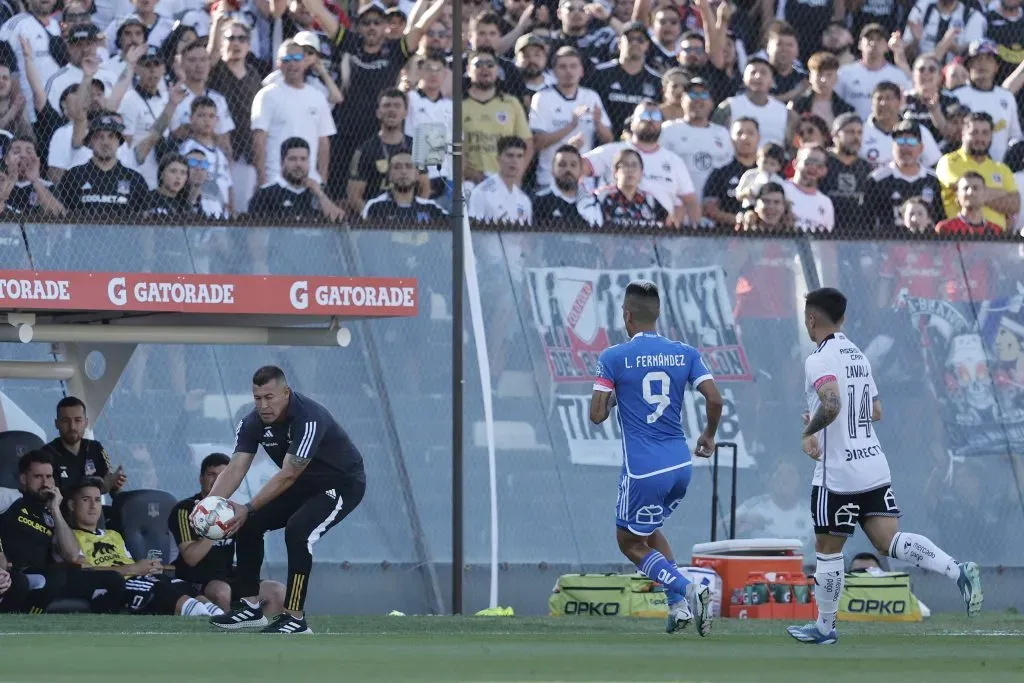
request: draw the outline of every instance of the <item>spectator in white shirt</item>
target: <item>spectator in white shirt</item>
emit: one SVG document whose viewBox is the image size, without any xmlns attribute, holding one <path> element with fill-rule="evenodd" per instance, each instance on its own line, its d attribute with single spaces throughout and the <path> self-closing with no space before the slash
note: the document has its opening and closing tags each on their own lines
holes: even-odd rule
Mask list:
<svg viewBox="0 0 1024 683">
<path fill-rule="evenodd" d="M 784 184 L 785 195 L 791 205 L 796 229 L 805 232 L 823 233 L 833 231 L 835 221 L 833 204 L 828 196 L 818 190 L 818 184 L 827 172 L 827 153 L 822 147 L 815 145 L 808 145 L 800 148 L 797 154 L 795 174 L 792 180 L 787 180 Z"/>
<path fill-rule="evenodd" d="M 343 100 L 343 95 L 329 73 L 321 56 L 321 40 L 327 38 L 321 34 L 306 30 L 296 34 L 293 39 L 296 44 L 302 47 L 305 58 L 303 64 L 306 84 L 319 91 L 325 96 L 332 107 Z M 262 85 L 269 85 L 283 80 L 283 73 L 279 69 L 272 72 L 263 80 Z"/>
<path fill-rule="evenodd" d="M 420 77 L 416 89 L 408 91 L 408 110 L 405 123 L 405 134 L 415 139 L 417 128 L 423 124 L 439 124 L 444 126 L 446 133 L 443 141 L 445 148 L 444 162 L 439 169 L 436 165 L 432 165 L 427 169 L 431 187 L 430 197 L 435 198 L 445 194 L 446 182 L 452 180 L 451 154 L 446 152 L 451 148 L 452 140 L 453 101 L 442 93 L 447 69 L 444 53 L 432 51 L 425 55 L 417 58 Z"/>
<path fill-rule="evenodd" d="M 698 201 L 703 201 L 703 188 L 712 171 L 730 162 L 733 157 L 732 143 L 728 128 L 709 122 L 713 107 L 711 91 L 703 79 L 693 77 L 685 87 L 685 94 L 682 100 L 684 119 L 668 121 L 662 128 L 661 145 L 678 155 L 685 162 L 696 190 Z"/>
<path fill-rule="evenodd" d="M 157 144 L 166 130 L 167 120 L 159 132 L 161 136 L 143 149 L 138 144 L 148 136 L 169 101 L 169 92 L 164 86 L 165 65 L 161 53 L 155 48 L 149 47 L 145 55 L 139 58 L 135 71 L 135 85 L 123 98 L 119 110 L 125 125 L 124 136 L 128 145 L 136 150 L 137 169 L 147 181 L 151 189 L 157 188 L 158 178 L 158 160 L 167 152 L 172 151 L 173 143 L 169 141 L 161 146 Z M 180 85 L 175 88 L 181 92 Z"/>
<path fill-rule="evenodd" d="M 970 42 L 983 38 L 986 29 L 985 10 L 973 3 L 963 3 L 958 0 L 917 0 L 907 16 L 907 26 L 903 33 L 903 40 L 909 46 L 914 46 L 918 54 L 929 52 L 934 52 L 938 60 L 943 63 L 947 54 L 961 52 Z M 990 3 L 977 3 L 984 6 Z"/>
<path fill-rule="evenodd" d="M 611 121 L 603 108 L 601 98 L 595 91 L 580 86 L 584 71 L 583 58 L 577 50 L 569 45 L 558 49 L 553 59 L 556 84 L 533 95 L 530 106 L 529 123 L 534 135 L 534 147 L 538 151 L 537 183 L 540 187 L 549 184 L 552 179 L 551 169 L 556 149 L 565 144 L 574 144 L 583 155 L 594 148 L 595 144 L 605 144 L 612 141 Z"/>
<path fill-rule="evenodd" d="M 67 38 L 68 63 L 50 77 L 45 83 L 45 90 L 49 103 L 55 110 L 59 110 L 60 96 L 70 85 L 81 82 L 83 75 L 82 65 L 85 60 L 98 60 L 97 51 L 103 40 L 98 28 L 91 24 L 87 25 L 76 27 L 69 31 Z M 96 75 L 104 84 L 106 92 L 109 93 L 116 80 L 116 76 L 101 68 L 97 70 Z"/>
<path fill-rule="evenodd" d="M 864 125 L 860 156 L 876 167 L 884 166 L 893 159 L 893 145 L 892 132 L 900 121 L 900 104 L 901 92 L 899 86 L 890 82 L 881 82 L 875 87 L 871 102 L 871 116 Z M 938 145 L 928 128 L 922 126 L 920 138 L 924 149 L 921 159 L 922 166 L 933 167 L 942 156 Z"/>
<path fill-rule="evenodd" d="M 31 92 L 25 69 L 25 61 L 20 39 L 25 38 L 29 42 L 40 81 L 45 84 L 60 68 L 60 63 L 57 61 L 64 49 L 60 34 L 60 25 L 53 13 L 57 0 L 26 0 L 25 5 L 27 10 L 15 15 L 0 27 L 0 38 L 9 44 L 17 60 L 17 69 L 20 74 L 20 89 L 23 94 Z"/>
<path fill-rule="evenodd" d="M 257 174 L 257 183 L 261 186 L 277 179 L 280 173 L 280 155 L 267 150 L 279 150 L 283 141 L 291 137 L 305 138 L 310 147 L 310 175 L 318 182 L 325 184 L 328 180 L 328 164 L 330 157 L 330 137 L 337 132 L 326 97 L 320 92 L 306 85 L 304 71 L 305 54 L 302 47 L 291 40 L 286 40 L 278 50 L 278 63 L 284 77 L 283 81 L 266 86 L 257 93 L 252 106 L 253 156 Z M 364 122 L 352 122 L 357 126 Z"/>
<path fill-rule="evenodd" d="M 206 169 L 207 178 L 201 187 L 201 204 L 204 214 L 213 217 L 228 217 L 233 204 L 231 167 L 228 158 L 218 146 L 215 133 L 218 113 L 216 104 L 210 97 L 197 97 L 192 100 L 190 119 L 190 137 L 181 144 L 180 153 L 190 159 L 195 158 L 192 152 L 201 151 L 208 162 Z"/>
<path fill-rule="evenodd" d="M 177 56 L 176 68 L 180 68 L 183 81 L 187 88 L 186 96 L 174 113 L 170 124 L 171 134 L 176 140 L 182 141 L 190 137 L 189 122 L 192 100 L 201 96 L 206 96 L 213 100 L 217 108 L 217 124 L 216 133 L 218 146 L 229 158 L 233 158 L 232 150 L 228 134 L 234 130 L 235 126 L 226 101 L 222 94 L 207 87 L 211 66 L 211 58 L 204 43 L 195 41 L 185 46 Z"/>
<path fill-rule="evenodd" d="M 156 47 L 160 47 L 171 33 L 174 25 L 172 19 L 160 15 L 154 10 L 158 0 L 130 0 L 135 13 L 120 16 L 112 20 L 105 30 L 105 35 L 107 39 L 107 49 L 114 55 L 118 49 L 116 42 L 119 26 L 127 20 L 133 18 L 138 19 L 145 26 L 147 44 Z"/>
<path fill-rule="evenodd" d="M 865 26 L 860 33 L 860 61 L 840 67 L 835 92 L 854 108 L 855 112 L 864 120 L 870 115 L 872 94 L 878 84 L 885 81 L 897 84 L 901 88 L 908 91 L 911 87 L 911 71 L 907 62 L 901 39 L 896 38 L 892 39 L 894 65 L 886 60 L 886 55 L 889 51 L 886 30 L 879 24 L 872 23 Z"/>
<path fill-rule="evenodd" d="M 969 75 L 969 83 L 951 93 L 974 111 L 982 111 L 990 114 L 994 122 L 992 143 L 989 154 L 994 161 L 1002 162 L 1010 140 L 1019 138 L 1022 134 L 1017 102 L 1012 92 L 994 83 L 999 69 L 998 47 L 991 39 L 971 42 L 965 62 Z"/>
<path fill-rule="evenodd" d="M 497 146 L 499 173 L 490 176 L 483 182 L 474 187 L 469 197 L 468 206 L 468 215 L 472 219 L 484 222 L 529 224 L 533 221 L 531 200 L 521 188 L 522 177 L 526 167 L 527 145 L 523 139 L 513 136 L 499 138 Z"/>
</svg>

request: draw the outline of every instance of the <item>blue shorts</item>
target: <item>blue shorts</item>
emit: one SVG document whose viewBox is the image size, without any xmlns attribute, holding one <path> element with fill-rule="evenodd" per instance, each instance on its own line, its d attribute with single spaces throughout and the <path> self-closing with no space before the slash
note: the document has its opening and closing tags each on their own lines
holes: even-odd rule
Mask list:
<svg viewBox="0 0 1024 683">
<path fill-rule="evenodd" d="M 633 478 L 622 472 L 619 485 L 616 516 L 616 526 L 627 530 L 636 535 L 648 536 L 661 527 L 685 496 L 691 477 L 692 466 L 688 464 L 680 468 L 645 478 Z"/>
</svg>

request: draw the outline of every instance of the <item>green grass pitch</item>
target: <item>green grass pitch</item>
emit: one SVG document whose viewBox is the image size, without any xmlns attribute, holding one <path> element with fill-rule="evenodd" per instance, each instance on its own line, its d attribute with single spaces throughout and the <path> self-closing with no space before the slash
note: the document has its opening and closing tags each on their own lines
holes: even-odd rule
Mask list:
<svg viewBox="0 0 1024 683">
<path fill-rule="evenodd" d="M 1024 681 L 1024 616 L 986 614 L 972 621 L 961 615 L 940 615 L 920 624 L 842 624 L 840 643 L 829 647 L 802 646 L 785 636 L 786 622 L 719 620 L 709 638 L 701 639 L 691 630 L 680 636 L 664 635 L 657 620 L 451 617 L 309 617 L 315 636 L 282 636 L 218 632 L 198 618 L 65 615 L 0 617 L 0 683 L 198 683 L 418 681 L 684 681 L 689 682 L 828 683 L 878 681 L 941 683 Z"/>
</svg>

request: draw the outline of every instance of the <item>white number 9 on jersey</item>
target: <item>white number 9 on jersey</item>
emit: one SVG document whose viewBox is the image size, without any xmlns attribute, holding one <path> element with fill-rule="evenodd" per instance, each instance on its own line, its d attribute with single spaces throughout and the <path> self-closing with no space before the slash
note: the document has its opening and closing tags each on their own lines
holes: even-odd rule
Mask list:
<svg viewBox="0 0 1024 683">
<path fill-rule="evenodd" d="M 642 387 L 644 400 L 650 404 L 656 406 L 654 412 L 648 415 L 646 419 L 648 424 L 653 424 L 661 417 L 670 404 L 670 377 L 664 371 L 652 371 L 645 375 L 642 382 Z M 659 390 L 656 394 L 653 385 L 656 381 L 659 385 Z"/>
</svg>

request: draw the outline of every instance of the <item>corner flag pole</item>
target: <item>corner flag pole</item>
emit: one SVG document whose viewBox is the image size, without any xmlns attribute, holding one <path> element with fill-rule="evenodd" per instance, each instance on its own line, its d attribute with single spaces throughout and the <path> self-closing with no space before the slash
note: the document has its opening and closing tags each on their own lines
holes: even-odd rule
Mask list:
<svg viewBox="0 0 1024 683">
<path fill-rule="evenodd" d="M 453 614 L 463 614 L 463 582 L 462 569 L 464 565 L 463 530 L 463 293 L 464 286 L 463 189 L 463 66 L 462 2 L 453 2 L 453 35 L 452 90 L 453 108 L 453 191 L 451 211 L 452 260 L 452 432 L 452 592 L 451 601 Z"/>
</svg>

